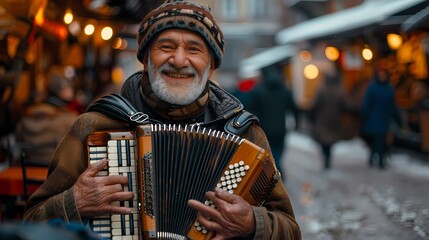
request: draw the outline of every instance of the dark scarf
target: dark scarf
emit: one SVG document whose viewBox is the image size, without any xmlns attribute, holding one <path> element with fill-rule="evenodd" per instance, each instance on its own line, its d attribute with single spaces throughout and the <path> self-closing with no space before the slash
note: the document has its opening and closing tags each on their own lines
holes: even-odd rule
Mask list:
<svg viewBox="0 0 429 240">
<path fill-rule="evenodd" d="M 140 94 L 144 102 L 144 106 L 146 107 L 150 114 L 156 118 L 164 119 L 169 122 L 182 122 L 191 120 L 191 122 L 195 122 L 202 121 L 204 117 L 204 112 L 208 103 L 209 96 L 208 83 L 200 96 L 193 102 L 185 106 L 180 105 L 176 105 L 168 103 L 160 99 L 153 91 L 150 83 L 146 73 L 142 74 L 141 83 Z"/>
</svg>

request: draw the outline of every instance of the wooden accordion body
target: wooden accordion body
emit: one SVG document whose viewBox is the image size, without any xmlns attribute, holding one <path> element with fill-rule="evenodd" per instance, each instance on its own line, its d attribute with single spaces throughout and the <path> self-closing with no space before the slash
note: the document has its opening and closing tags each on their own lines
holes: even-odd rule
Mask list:
<svg viewBox="0 0 429 240">
<path fill-rule="evenodd" d="M 252 205 L 261 206 L 279 178 L 274 162 L 269 157 L 267 152 L 249 141 L 239 137 L 221 132 L 193 126 L 148 124 L 140 125 L 133 131 L 105 131 L 92 133 L 87 139 L 88 159 L 90 164 L 108 157 L 108 166 L 97 175 L 125 175 L 129 178 L 128 186 L 124 186 L 124 191 L 134 191 L 135 198 L 131 201 L 112 203 L 132 208 L 132 213 L 128 215 L 111 214 L 94 218 L 90 220 L 91 229 L 106 239 L 209 239 L 212 235 L 195 221 L 198 212 L 187 206 L 187 201 L 194 198 L 210 206 L 210 202 L 205 200 L 204 194 L 208 191 L 212 191 L 216 186 L 240 196 Z"/>
</svg>

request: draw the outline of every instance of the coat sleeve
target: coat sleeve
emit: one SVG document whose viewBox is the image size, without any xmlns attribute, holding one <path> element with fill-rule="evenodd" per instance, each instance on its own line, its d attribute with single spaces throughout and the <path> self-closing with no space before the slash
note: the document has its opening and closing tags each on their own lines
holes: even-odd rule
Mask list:
<svg viewBox="0 0 429 240">
<path fill-rule="evenodd" d="M 262 207 L 253 207 L 256 221 L 256 229 L 254 239 L 271 239 L 273 240 L 278 239 L 297 240 L 301 239 L 301 234 L 299 226 L 295 219 L 293 209 L 286 188 L 281 180 L 276 183 L 276 184 L 273 190 Z M 254 124 L 241 136 L 270 152 L 270 157 L 272 158 L 271 150 L 267 139 L 264 132 L 257 124 Z"/>
<path fill-rule="evenodd" d="M 82 172 L 86 170 L 87 165 L 85 141 L 87 136 L 91 133 L 96 131 L 118 129 L 124 129 L 125 126 L 98 113 L 85 113 L 78 118 L 68 132 L 62 139 L 54 153 L 49 165 L 48 176 L 42 185 L 32 194 L 27 203 L 24 215 L 24 220 L 29 221 L 46 221 L 57 218 L 62 219 L 68 222 L 80 222 L 82 221 L 74 200 L 73 189 L 74 184 Z"/>
</svg>

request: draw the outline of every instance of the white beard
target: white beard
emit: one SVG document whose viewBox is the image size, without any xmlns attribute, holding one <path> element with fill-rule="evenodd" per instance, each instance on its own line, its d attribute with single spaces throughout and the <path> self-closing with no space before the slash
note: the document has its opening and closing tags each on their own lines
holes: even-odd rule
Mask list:
<svg viewBox="0 0 429 240">
<path fill-rule="evenodd" d="M 195 69 L 191 66 L 185 69 L 181 69 L 179 70 L 172 66 L 167 63 L 163 64 L 158 70 L 155 69 L 149 57 L 148 62 L 148 75 L 151 86 L 154 93 L 162 100 L 169 103 L 182 106 L 187 105 L 195 101 L 201 94 L 204 90 L 206 86 L 208 79 L 210 68 L 210 64 L 208 65 L 203 74 L 203 76 L 200 76 Z M 192 82 L 188 84 L 184 84 L 183 82 L 177 82 L 177 84 L 167 84 L 161 76 L 161 72 L 168 69 L 174 69 L 175 72 L 186 74 L 194 74 L 194 78 Z"/>
</svg>

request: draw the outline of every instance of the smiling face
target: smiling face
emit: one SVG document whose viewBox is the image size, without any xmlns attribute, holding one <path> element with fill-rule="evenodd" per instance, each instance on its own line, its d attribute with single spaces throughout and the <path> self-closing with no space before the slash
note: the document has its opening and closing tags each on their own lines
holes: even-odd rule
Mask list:
<svg viewBox="0 0 429 240">
<path fill-rule="evenodd" d="M 210 75 L 213 72 L 214 60 L 211 56 L 208 46 L 200 36 L 192 31 L 179 29 L 171 29 L 161 32 L 153 42 L 149 50 L 149 55 L 145 64 L 148 68 L 148 75 L 153 90 L 156 95 L 163 100 L 170 103 L 180 105 L 186 105 L 196 100 L 204 90 Z"/>
</svg>

